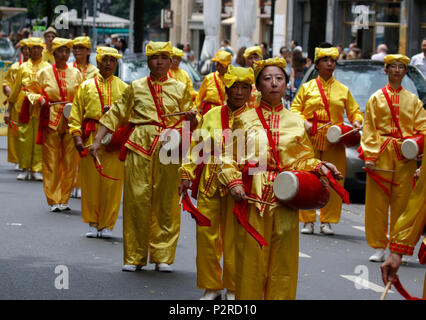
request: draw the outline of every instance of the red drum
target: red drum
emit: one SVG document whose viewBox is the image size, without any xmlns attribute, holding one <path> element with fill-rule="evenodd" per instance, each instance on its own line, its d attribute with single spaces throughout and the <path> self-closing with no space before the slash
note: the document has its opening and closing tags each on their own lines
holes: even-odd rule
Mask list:
<svg viewBox="0 0 426 320">
<path fill-rule="evenodd" d="M 105 147 L 107 152 L 109 152 L 120 151 L 121 149 L 127 141 L 134 127 L 129 124 L 129 125 L 122 126 L 118 128 L 114 134 L 109 134 L 109 133 L 105 135 L 101 142 Z"/>
<path fill-rule="evenodd" d="M 401 147 L 401 151 L 404 157 L 411 160 L 422 154 L 423 154 L 424 144 L 424 136 L 422 135 L 417 135 L 412 137 L 406 138 L 403 142 Z"/>
<path fill-rule="evenodd" d="M 359 145 L 360 143 L 361 136 L 358 130 L 354 131 L 353 127 L 345 125 L 333 125 L 328 129 L 327 134 L 327 139 L 330 143 L 334 144 L 339 143 L 343 144 L 346 147 L 351 147 Z"/>
<path fill-rule="evenodd" d="M 318 176 L 311 172 L 303 171 L 283 171 L 276 178 L 273 185 L 274 194 L 277 199 L 285 205 L 295 209 L 309 210 L 314 209 L 320 209 L 326 205 L 330 196 L 330 192 L 327 183 L 319 178 Z"/>
<path fill-rule="evenodd" d="M 69 103 L 65 104 L 65 105 L 63 109 L 63 114 L 66 119 L 69 119 L 71 111 L 72 103 Z"/>
</svg>

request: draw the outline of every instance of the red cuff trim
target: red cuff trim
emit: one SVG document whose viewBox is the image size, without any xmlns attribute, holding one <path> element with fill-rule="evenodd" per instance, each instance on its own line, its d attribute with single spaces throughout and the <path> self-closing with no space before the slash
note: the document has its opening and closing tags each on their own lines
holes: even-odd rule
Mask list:
<svg viewBox="0 0 426 320">
<path fill-rule="evenodd" d="M 391 242 L 389 246 L 389 250 L 393 252 L 402 254 L 407 255 L 413 255 L 414 249 L 415 248 L 407 245 L 403 245 Z"/>
<path fill-rule="evenodd" d="M 227 186 L 228 189 L 230 189 L 238 185 L 243 185 L 243 180 L 241 179 L 236 179 L 238 180 L 234 180 L 230 182 Z"/>
<path fill-rule="evenodd" d="M 376 162 L 377 160 L 377 158 L 373 157 L 365 157 L 365 161 L 371 161 Z"/>
<path fill-rule="evenodd" d="M 321 168 L 323 164 L 323 162 L 319 162 L 316 166 L 315 165 L 314 172 L 320 175 L 322 175 Z"/>
</svg>

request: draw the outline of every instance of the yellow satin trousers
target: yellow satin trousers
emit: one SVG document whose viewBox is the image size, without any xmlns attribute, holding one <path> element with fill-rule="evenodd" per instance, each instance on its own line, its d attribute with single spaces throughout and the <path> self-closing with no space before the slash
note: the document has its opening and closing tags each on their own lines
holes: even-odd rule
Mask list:
<svg viewBox="0 0 426 320">
<path fill-rule="evenodd" d="M 235 239 L 236 249 L 236 289 L 235 293 L 238 300 L 294 300 L 296 297 L 298 274 L 298 257 L 299 247 L 298 214 L 296 210 L 283 206 L 276 207 L 272 212 L 267 209 L 262 218 L 258 212 L 254 205 L 249 205 L 248 217 L 249 221 L 265 239 L 269 245 L 261 248 L 257 242 L 240 224 L 236 223 L 236 235 Z"/>
<path fill-rule="evenodd" d="M 181 211 L 179 201 L 178 188 L 180 181 L 178 173 L 179 164 L 162 164 L 159 159 L 159 149 L 158 146 L 151 160 L 145 158 L 129 150 L 125 161 L 123 205 L 123 244 L 124 264 L 144 266 L 148 261 L 148 254 L 150 263 L 162 263 L 173 264 L 180 230 L 180 217 Z"/>
<path fill-rule="evenodd" d="M 17 162 L 18 164 L 18 154 L 19 132 L 19 128 L 17 128 L 15 133 L 11 130 L 9 125 L 7 136 L 8 146 L 8 162 L 16 164 Z M 10 119 L 16 123 L 18 122 L 18 118 L 19 116 L 15 108 L 12 108 L 11 112 L 11 116 Z M 18 136 L 14 135 L 17 134 Z"/>
<path fill-rule="evenodd" d="M 315 151 L 315 157 L 320 160 L 329 162 L 335 165 L 344 177 L 346 173 L 346 158 L 345 147 L 339 144 L 335 144 L 331 145 L 329 149 L 325 151 Z M 342 203 L 342 199 L 330 186 L 330 198 L 328 202 L 324 207 L 320 209 L 320 217 L 319 219 L 321 223 L 333 223 L 335 224 L 339 222 L 341 215 Z M 299 210 L 299 218 L 300 222 L 307 223 L 314 223 L 317 219 L 316 214 L 316 210 Z M 342 186 L 344 186 L 344 179 L 337 182 Z"/>
<path fill-rule="evenodd" d="M 218 190 L 213 197 L 207 197 L 204 193 L 199 193 L 197 201 L 197 208 L 205 216 L 211 220 L 211 227 L 201 226 L 196 226 L 197 250 L 196 264 L 197 268 L 197 285 L 199 289 L 221 290 L 225 288 L 232 291 L 235 291 L 235 239 L 234 239 L 236 218 L 233 213 L 234 201 L 230 195 L 220 196 L 220 192 Z M 222 255 L 223 257 L 223 270 L 221 264 Z"/>
<path fill-rule="evenodd" d="M 394 186 L 387 182 L 382 182 L 383 185 L 387 187 L 390 192 L 389 198 L 377 183 L 367 175 L 366 184 L 365 213 L 365 229 L 367 242 L 369 246 L 375 249 L 385 249 L 393 232 L 394 227 L 397 220 L 407 205 L 410 193 L 412 189 L 413 176 L 417 167 L 416 161 L 412 160 L 398 161 L 394 154 L 393 148 L 390 143 L 388 148 L 382 153 L 376 163 L 376 168 L 389 169 L 395 170 L 395 172 L 382 172 L 376 171 L 375 173 L 386 179 L 391 180 L 400 185 Z"/>
<path fill-rule="evenodd" d="M 22 169 L 28 169 L 33 172 L 42 172 L 42 150 L 41 146 L 35 143 L 39 123 L 39 119 L 32 117 L 27 124 L 19 124 L 19 131 L 18 154 L 19 167 Z"/>
<path fill-rule="evenodd" d="M 44 130 L 44 138 L 45 142 L 42 147 L 43 171 L 43 184 L 46 197 L 49 205 L 60 204 L 67 204 L 73 187 L 79 155 L 74 146 L 73 138 L 68 132 L 66 121 L 62 117 L 56 131 L 49 127 Z"/>
<path fill-rule="evenodd" d="M 80 159 L 81 193 L 81 212 L 83 222 L 96 226 L 100 230 L 107 228 L 113 231 L 120 209 L 123 185 L 124 171 L 124 163 L 118 159 L 118 152 L 106 152 L 103 146 L 98 153 L 98 158 L 103 167 L 102 172 L 112 178 L 121 179 L 117 181 L 109 179 L 100 175 L 95 167 L 93 157 L 89 155 Z"/>
</svg>

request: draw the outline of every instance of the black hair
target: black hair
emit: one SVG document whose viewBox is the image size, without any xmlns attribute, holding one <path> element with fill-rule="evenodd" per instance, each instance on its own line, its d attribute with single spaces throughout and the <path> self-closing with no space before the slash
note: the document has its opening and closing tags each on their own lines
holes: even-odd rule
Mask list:
<svg viewBox="0 0 426 320">
<path fill-rule="evenodd" d="M 286 80 L 286 84 L 290 83 L 289 82 L 289 77 L 286 71 L 280 67 L 279 67 L 283 72 Z M 265 66 L 265 67 L 260 73 L 257 77 L 256 80 L 256 86 L 258 85 L 260 76 L 261 76 L 264 70 L 267 66 Z"/>
<path fill-rule="evenodd" d="M 327 42 L 323 42 L 319 44 L 318 47 L 321 48 L 329 48 L 333 47 L 333 45 Z"/>
</svg>

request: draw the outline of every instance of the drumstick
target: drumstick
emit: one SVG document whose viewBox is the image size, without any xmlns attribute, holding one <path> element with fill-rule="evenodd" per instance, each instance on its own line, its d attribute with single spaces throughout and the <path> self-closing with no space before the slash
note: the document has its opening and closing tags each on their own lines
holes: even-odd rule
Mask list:
<svg viewBox="0 0 426 320">
<path fill-rule="evenodd" d="M 50 105 L 54 105 L 65 104 L 70 103 L 67 101 L 64 101 L 60 102 L 56 102 L 50 103 Z"/>
<path fill-rule="evenodd" d="M 380 300 L 384 300 L 387 294 L 391 287 L 392 283 L 393 282 L 389 281 L 386 286 L 384 291 L 380 299 Z"/>
<path fill-rule="evenodd" d="M 178 113 L 165 114 L 160 117 L 168 117 L 181 115 L 185 115 L 187 113 L 185 112 L 176 112 Z"/>
<path fill-rule="evenodd" d="M 393 173 L 396 171 L 394 170 L 390 170 L 377 168 L 373 168 L 369 170 L 384 172 L 388 172 Z M 363 167 L 363 169 L 366 169 L 366 167 Z"/>
<path fill-rule="evenodd" d="M 244 199 L 248 200 L 262 204 L 268 205 L 271 206 L 274 204 L 272 203 L 271 203 L 263 201 L 248 197 L 247 197 Z"/>
<path fill-rule="evenodd" d="M 323 125 L 316 129 L 319 130 L 327 126 L 328 125 L 332 124 L 332 122 L 329 122 Z"/>
<path fill-rule="evenodd" d="M 359 131 L 359 129 L 354 129 L 340 136 L 340 138 L 341 138 L 352 133 L 352 132 Z"/>
</svg>

